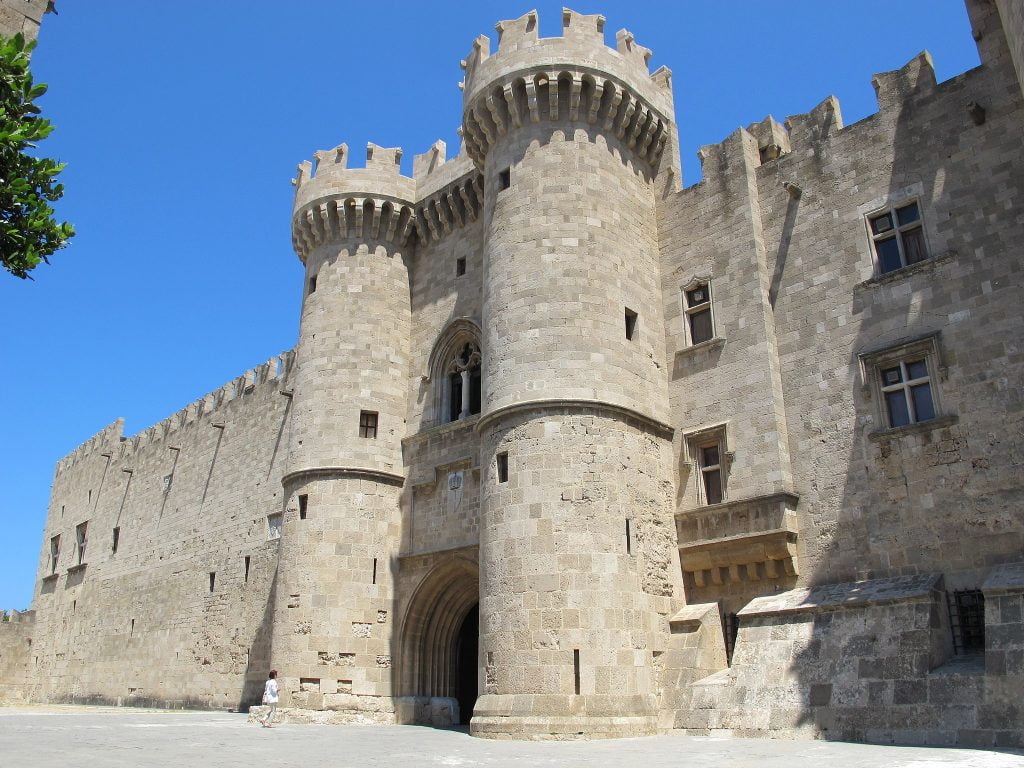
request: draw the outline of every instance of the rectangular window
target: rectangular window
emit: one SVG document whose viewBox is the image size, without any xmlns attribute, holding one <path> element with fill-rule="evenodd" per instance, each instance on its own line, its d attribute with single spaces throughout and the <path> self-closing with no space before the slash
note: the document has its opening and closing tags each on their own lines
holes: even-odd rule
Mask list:
<svg viewBox="0 0 1024 768">
<path fill-rule="evenodd" d="M 378 417 L 378 412 L 361 411 L 359 423 L 359 436 L 363 438 L 375 439 L 377 437 Z"/>
<path fill-rule="evenodd" d="M 120 529 L 119 527 L 114 527 L 112 531 L 112 554 L 116 554 L 118 550 Z"/>
<path fill-rule="evenodd" d="M 250 556 L 244 556 L 244 582 L 248 582 L 249 575 L 250 569 L 250 564 L 251 560 Z"/>
<path fill-rule="evenodd" d="M 456 261 L 456 276 L 463 276 L 466 272 L 466 257 L 459 257 Z"/>
<path fill-rule="evenodd" d="M 939 380 L 938 376 L 944 373 L 939 333 L 931 333 L 892 347 L 857 353 L 866 397 L 876 402 L 876 422 L 883 429 L 894 429 L 938 419 L 942 414 Z"/>
<path fill-rule="evenodd" d="M 313 275 L 315 276 L 310 277 L 308 281 L 308 294 L 311 294 L 315 292 L 317 287 L 317 276 Z"/>
<path fill-rule="evenodd" d="M 697 505 L 710 505 L 722 503 L 726 500 L 729 470 L 733 456 L 728 446 L 728 423 L 720 423 L 706 426 L 683 435 L 687 454 L 691 463 L 691 475 L 694 479 L 694 500 Z"/>
<path fill-rule="evenodd" d="M 267 516 L 268 532 L 268 539 L 272 540 L 281 538 L 283 517 L 282 513 L 275 513 Z"/>
<path fill-rule="evenodd" d="M 372 584 L 377 584 L 377 575 L 378 559 L 373 557 L 372 570 Z"/>
<path fill-rule="evenodd" d="M 307 515 L 308 503 L 308 495 L 304 494 L 300 494 L 298 497 L 299 515 L 300 519 L 306 519 Z"/>
<path fill-rule="evenodd" d="M 879 370 L 881 389 L 885 402 L 889 427 L 894 428 L 934 419 L 936 414 L 926 358 L 901 360 Z"/>
<path fill-rule="evenodd" d="M 214 572 L 209 572 L 209 591 L 212 593 L 215 589 L 215 585 L 216 573 Z"/>
<path fill-rule="evenodd" d="M 574 691 L 576 695 L 579 695 L 581 691 L 580 658 L 580 649 L 574 649 L 573 652 L 574 674 Z"/>
<path fill-rule="evenodd" d="M 77 564 L 81 565 L 84 561 L 86 551 L 87 539 L 87 530 L 88 522 L 84 522 L 76 526 L 77 560 Z"/>
<path fill-rule="evenodd" d="M 985 622 L 984 595 L 981 590 L 963 590 L 954 592 L 948 596 L 950 613 L 950 625 L 953 638 L 954 650 L 955 655 L 966 655 L 983 653 L 985 649 Z"/>
<path fill-rule="evenodd" d="M 626 549 L 627 554 L 632 554 L 632 540 L 631 521 L 629 518 L 625 518 L 625 525 Z"/>
<path fill-rule="evenodd" d="M 638 314 L 627 307 L 624 312 L 625 326 L 625 335 L 627 340 L 633 340 L 636 333 Z"/>
<path fill-rule="evenodd" d="M 504 483 L 508 481 L 508 456 L 507 452 L 502 452 L 497 454 L 496 458 L 497 476 L 497 481 L 500 483 Z"/>
<path fill-rule="evenodd" d="M 701 481 L 705 503 L 709 505 L 721 503 L 724 497 L 722 470 L 720 458 L 720 447 L 718 443 L 701 447 L 698 460 L 700 469 Z"/>
<path fill-rule="evenodd" d="M 879 274 L 885 274 L 921 262 L 928 258 L 919 206 L 917 201 L 910 201 L 884 209 L 868 216 L 869 227 Z"/>
<path fill-rule="evenodd" d="M 60 545 L 60 535 L 57 535 L 50 538 L 50 573 L 56 573 L 59 559 Z"/>
<path fill-rule="evenodd" d="M 684 291 L 684 309 L 686 320 L 686 325 L 691 346 L 710 340 L 714 337 L 713 317 L 711 309 L 710 283 L 704 282 Z"/>
<path fill-rule="evenodd" d="M 511 180 L 510 173 L 510 167 L 503 169 L 499 174 L 499 191 L 507 189 L 510 187 Z"/>
</svg>

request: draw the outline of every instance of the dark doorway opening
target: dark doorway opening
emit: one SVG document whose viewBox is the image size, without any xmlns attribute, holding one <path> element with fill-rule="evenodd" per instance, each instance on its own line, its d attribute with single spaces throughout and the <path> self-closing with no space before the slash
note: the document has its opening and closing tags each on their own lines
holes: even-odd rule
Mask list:
<svg viewBox="0 0 1024 768">
<path fill-rule="evenodd" d="M 465 725 L 469 723 L 478 694 L 478 671 L 479 604 L 472 607 L 464 619 L 457 638 L 455 647 L 456 663 L 456 696 L 460 711 L 460 722 Z"/>
</svg>

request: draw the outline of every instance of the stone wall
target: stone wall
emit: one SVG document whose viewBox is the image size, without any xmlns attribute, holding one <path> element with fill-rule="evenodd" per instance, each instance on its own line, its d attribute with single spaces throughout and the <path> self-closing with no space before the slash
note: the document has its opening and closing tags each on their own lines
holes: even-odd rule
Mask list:
<svg viewBox="0 0 1024 768">
<path fill-rule="evenodd" d="M 0 0 L 0 37 L 10 37 L 19 32 L 23 34 L 27 40 L 33 40 L 37 37 L 42 18 L 47 9 L 48 0 Z"/>
<path fill-rule="evenodd" d="M 781 123 L 769 117 L 699 151 L 705 180 L 682 191 L 668 71 L 647 72 L 647 51 L 625 31 L 606 49 L 602 17 L 563 13 L 563 38 L 539 40 L 535 14 L 499 23 L 500 51 L 478 38 L 467 60 L 464 154 L 446 162 L 440 141 L 415 159 L 413 178 L 399 175 L 400 150 L 368 145 L 366 169 L 348 169 L 344 144 L 299 167 L 292 235 L 306 268 L 299 352 L 275 360 L 131 439 L 116 422 L 58 464 L 30 619 L 0 625 L 0 673 L 7 689 L 42 699 L 236 708 L 257 701 L 269 666 L 279 667 L 286 716 L 294 721 L 449 723 L 469 717 L 460 634 L 480 616 L 475 733 L 496 737 L 624 736 L 681 726 L 694 731 L 996 746 L 1021 745 L 1022 622 L 1020 477 L 1024 420 L 1020 258 L 1024 172 L 1018 12 L 989 0 L 968 2 L 983 65 L 938 85 L 927 53 L 874 79 L 880 111 L 848 127 L 834 98 Z M 912 200 L 919 208 L 928 259 L 884 275 L 876 264 L 867 217 Z M 902 354 L 925 360 L 936 418 L 891 429 L 878 374 Z M 483 411 L 453 420 L 445 402 L 452 354 L 468 342 L 482 352 Z M 952 655 L 948 593 L 979 588 L 985 595 L 985 652 L 975 658 Z M 685 292 L 709 284 L 714 333 L 696 344 L 688 327 Z M 712 504 L 701 484 L 700 448 L 719 446 L 724 498 Z M 375 436 L 358 434 L 363 409 L 379 414 Z M 725 630 L 732 613 L 740 623 L 729 666 Z"/>
<path fill-rule="evenodd" d="M 986 584 L 986 649 L 983 656 L 953 657 L 943 581 L 940 575 L 905 577 L 825 586 L 756 599 L 740 611 L 739 637 L 731 667 L 694 683 L 692 708 L 680 716 L 680 726 L 696 733 L 727 731 L 740 737 L 777 734 L 884 743 L 1020 747 L 1024 718 L 1019 701 L 1021 628 L 1017 618 L 1023 592 L 1019 566 L 997 570 Z"/>
<path fill-rule="evenodd" d="M 659 209 L 668 349 L 675 360 L 670 384 L 680 471 L 678 508 L 682 548 L 691 532 L 690 515 L 720 522 L 711 548 L 738 550 L 728 537 L 749 537 L 751 524 L 725 509 L 701 509 L 686 435 L 719 427 L 728 453 L 726 502 L 732 505 L 782 492 L 797 498 L 793 569 L 802 584 L 941 571 L 952 588 L 979 586 L 991 564 L 1016 559 L 1024 548 L 1024 524 L 1015 501 L 1021 464 L 1021 361 L 1015 347 L 1022 320 L 1006 308 L 1020 304 L 1019 247 L 1024 227 L 1016 213 L 1024 193 L 1021 121 L 1022 100 L 1011 61 L 992 26 L 993 5 L 972 3 L 975 24 L 985 28 L 982 66 L 937 86 L 928 55 L 917 57 L 900 70 L 875 76 L 880 112 L 846 128 L 834 98 L 781 126 L 770 118 L 739 131 L 720 145 L 702 149 L 705 181 L 664 200 Z M 940 417 L 920 425 L 889 430 L 880 391 L 876 391 L 877 358 L 887 350 L 908 342 L 931 354 L 932 388 Z M 930 259 L 882 276 L 875 267 L 865 216 L 886 204 L 918 200 Z M 716 327 L 715 341 L 687 347 L 681 293 L 688 280 L 711 281 Z M 759 570 L 730 579 L 722 575 L 724 590 L 698 590 L 697 599 L 726 598 L 728 611 L 763 593 L 792 586 Z M 973 102 L 984 106 L 984 115 L 966 109 Z"/>
<path fill-rule="evenodd" d="M 4 620 L 0 622 L 0 681 L 4 681 L 0 689 L 0 704 L 9 704 L 29 701 L 32 696 L 32 686 L 34 681 L 32 645 L 35 627 L 33 611 L 24 612 L 12 611 L 4 616 Z"/>
<path fill-rule="evenodd" d="M 268 530 L 268 517 L 283 510 L 281 482 L 289 400 L 282 395 L 290 354 L 252 371 L 167 420 L 131 438 L 122 438 L 118 421 L 59 463 L 55 476 L 33 604 L 36 615 L 33 646 L 36 697 L 43 700 L 234 708 L 258 701 L 269 664 L 278 543 Z M 86 525 L 84 553 L 77 543 L 77 529 Z M 51 540 L 60 536 L 57 562 L 51 559 Z"/>
</svg>

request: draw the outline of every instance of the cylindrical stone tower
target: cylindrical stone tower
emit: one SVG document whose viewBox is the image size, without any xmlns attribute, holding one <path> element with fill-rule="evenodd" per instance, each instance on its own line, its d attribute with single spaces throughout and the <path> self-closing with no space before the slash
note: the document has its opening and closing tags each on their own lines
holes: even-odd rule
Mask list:
<svg viewBox="0 0 1024 768">
<path fill-rule="evenodd" d="M 284 706 L 339 712 L 332 718 L 393 722 L 392 675 L 394 572 L 400 538 L 399 498 L 403 477 L 400 440 L 404 436 L 411 311 L 406 249 L 414 222 L 414 181 L 399 174 L 400 151 L 368 145 L 366 169 L 347 169 L 345 145 L 317 155 L 318 166 L 300 165 L 292 224 L 294 245 L 306 268 L 300 336 L 297 348 L 288 439 L 288 471 L 283 480 L 286 501 L 276 588 L 272 662 L 281 672 Z"/>
<path fill-rule="evenodd" d="M 489 57 L 487 38 L 478 39 L 466 64 L 463 130 L 467 150 L 484 174 L 484 405 L 480 421 L 482 481 L 480 559 L 482 692 L 471 725 L 473 734 L 494 737 L 630 736 L 657 731 L 656 634 L 666 629 L 674 539 L 671 492 L 671 442 L 653 183 L 672 112 L 667 73 L 648 74 L 648 52 L 620 31 L 617 51 L 604 46 L 602 17 L 565 12 L 562 38 L 538 39 L 536 13 L 498 24 L 500 51 Z"/>
</svg>

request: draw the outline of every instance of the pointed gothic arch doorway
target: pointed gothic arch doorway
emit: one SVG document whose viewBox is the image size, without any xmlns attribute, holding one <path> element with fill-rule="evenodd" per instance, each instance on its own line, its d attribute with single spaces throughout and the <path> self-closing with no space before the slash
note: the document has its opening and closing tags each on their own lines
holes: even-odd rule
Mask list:
<svg viewBox="0 0 1024 768">
<path fill-rule="evenodd" d="M 477 696 L 480 676 L 479 651 L 479 572 L 476 563 L 462 557 L 454 557 L 431 570 L 414 590 L 403 625 L 401 647 L 401 695 L 425 701 L 444 699 L 456 700 L 459 706 L 459 723 L 468 725 Z"/>
</svg>

